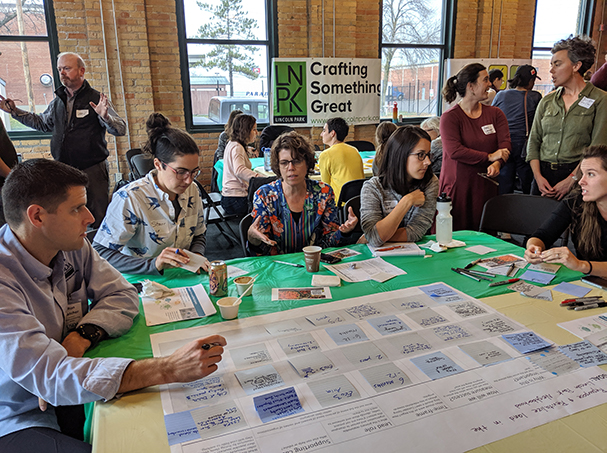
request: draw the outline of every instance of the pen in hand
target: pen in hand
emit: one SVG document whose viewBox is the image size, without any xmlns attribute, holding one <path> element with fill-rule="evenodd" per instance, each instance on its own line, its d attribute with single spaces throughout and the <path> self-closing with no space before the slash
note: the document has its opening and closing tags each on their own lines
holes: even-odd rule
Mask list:
<svg viewBox="0 0 607 453">
<path fill-rule="evenodd" d="M 217 346 L 221 346 L 221 344 L 219 343 L 206 343 L 202 344 L 201 348 L 205 350 L 209 350 L 212 347 Z"/>
</svg>

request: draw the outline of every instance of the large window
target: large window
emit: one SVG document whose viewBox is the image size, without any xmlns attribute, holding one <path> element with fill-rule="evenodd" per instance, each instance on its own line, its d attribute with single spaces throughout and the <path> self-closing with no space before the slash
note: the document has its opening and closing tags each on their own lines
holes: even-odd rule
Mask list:
<svg viewBox="0 0 607 453">
<path fill-rule="evenodd" d="M 437 115 L 441 101 L 440 92 L 444 59 L 449 57 L 453 23 L 453 0 L 383 0 L 381 57 L 382 61 L 382 92 L 380 117 L 391 118 L 395 103 L 405 122 L 409 119 Z"/>
<path fill-rule="evenodd" d="M 186 120 L 189 129 L 210 130 L 223 127 L 232 110 L 239 109 L 256 117 L 259 124 L 268 123 L 269 62 L 273 54 L 271 43 L 272 27 L 271 0 L 177 0 L 180 41 Z"/>
<path fill-rule="evenodd" d="M 540 91 L 543 95 L 549 93 L 553 88 L 550 72 L 551 49 L 555 42 L 573 35 L 590 33 L 591 13 L 592 15 L 590 0 L 537 0 L 536 7 L 534 34 L 532 53 L 532 64 L 538 69 L 538 74 L 541 79 L 536 82 L 534 89 Z"/>
<path fill-rule="evenodd" d="M 39 113 L 43 112 L 54 97 L 54 89 L 56 77 L 56 71 L 54 63 L 57 48 L 55 33 L 50 31 L 54 29 L 52 6 L 50 0 L 3 0 L 0 4 L 0 94 L 14 100 L 17 106 L 24 110 Z M 40 135 L 20 124 L 5 113 L 0 111 L 0 118 L 13 137 L 24 138 L 30 135 Z"/>
</svg>

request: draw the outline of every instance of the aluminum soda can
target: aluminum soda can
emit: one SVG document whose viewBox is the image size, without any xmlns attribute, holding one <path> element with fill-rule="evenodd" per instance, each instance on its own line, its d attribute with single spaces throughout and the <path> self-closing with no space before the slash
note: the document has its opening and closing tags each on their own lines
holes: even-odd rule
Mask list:
<svg viewBox="0 0 607 453">
<path fill-rule="evenodd" d="M 224 261 L 217 260 L 210 262 L 209 275 L 209 281 L 210 295 L 219 297 L 227 295 L 228 280 L 227 271 L 227 266 Z"/>
</svg>

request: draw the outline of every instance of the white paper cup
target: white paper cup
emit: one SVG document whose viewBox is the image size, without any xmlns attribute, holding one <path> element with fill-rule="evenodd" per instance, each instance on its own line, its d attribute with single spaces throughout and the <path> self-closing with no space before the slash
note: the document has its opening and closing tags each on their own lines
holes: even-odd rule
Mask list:
<svg viewBox="0 0 607 453">
<path fill-rule="evenodd" d="M 236 318 L 238 314 L 240 302 L 236 305 L 231 305 L 239 298 L 233 297 L 225 297 L 217 300 L 217 305 L 219 308 L 221 316 L 225 319 L 228 320 Z"/>
<path fill-rule="evenodd" d="M 304 255 L 305 259 L 306 269 L 309 272 L 318 272 L 320 263 L 320 256 L 322 248 L 318 246 L 308 246 L 303 248 Z"/>
<path fill-rule="evenodd" d="M 243 295 L 243 294 L 247 289 L 245 296 L 251 296 L 253 288 L 253 285 L 251 285 L 253 278 L 248 276 L 242 276 L 234 279 L 234 283 L 236 284 L 237 290 L 239 295 Z"/>
</svg>

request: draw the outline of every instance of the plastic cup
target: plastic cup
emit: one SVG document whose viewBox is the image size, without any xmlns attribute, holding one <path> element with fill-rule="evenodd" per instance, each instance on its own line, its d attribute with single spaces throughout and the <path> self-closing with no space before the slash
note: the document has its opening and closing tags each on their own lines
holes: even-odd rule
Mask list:
<svg viewBox="0 0 607 453">
<path fill-rule="evenodd" d="M 305 259 L 306 269 L 309 272 L 318 272 L 320 264 L 320 256 L 322 248 L 318 246 L 308 246 L 303 248 L 304 255 Z"/>
<path fill-rule="evenodd" d="M 239 298 L 233 297 L 225 297 L 217 300 L 217 305 L 219 308 L 221 316 L 226 320 L 235 319 L 238 315 L 240 302 L 236 305 L 231 305 Z"/>
<path fill-rule="evenodd" d="M 253 286 L 251 282 L 254 278 L 247 276 L 237 277 L 234 281 L 236 285 L 237 289 L 239 295 L 243 295 L 246 290 L 246 294 L 243 296 L 249 296 L 252 294 Z"/>
</svg>

